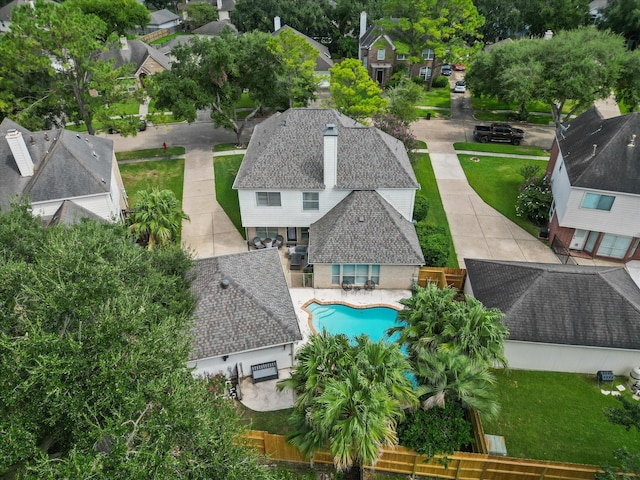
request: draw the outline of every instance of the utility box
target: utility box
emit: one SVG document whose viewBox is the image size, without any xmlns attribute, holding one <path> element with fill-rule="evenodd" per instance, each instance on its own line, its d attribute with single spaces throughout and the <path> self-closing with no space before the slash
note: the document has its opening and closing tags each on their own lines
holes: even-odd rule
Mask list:
<svg viewBox="0 0 640 480">
<path fill-rule="evenodd" d="M 503 436 L 484 434 L 485 441 L 487 448 L 488 454 L 498 456 L 507 456 L 507 451 L 504 437 Z"/>
</svg>

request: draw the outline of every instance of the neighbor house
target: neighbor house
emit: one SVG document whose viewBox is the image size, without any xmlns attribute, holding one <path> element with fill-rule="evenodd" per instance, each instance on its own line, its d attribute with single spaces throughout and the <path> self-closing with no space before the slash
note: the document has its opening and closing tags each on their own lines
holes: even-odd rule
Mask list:
<svg viewBox="0 0 640 480">
<path fill-rule="evenodd" d="M 277 370 L 291 367 L 294 356 L 294 346 L 302 337 L 277 250 L 266 249 L 197 260 L 192 271 L 193 280 L 191 288 L 196 300 L 194 315 L 193 340 L 188 366 L 195 368 L 194 374 L 215 373 L 221 372 L 229 376 L 247 376 L 261 366 L 270 365 Z"/>
<path fill-rule="evenodd" d="M 410 288 L 424 259 L 412 220 L 415 193 L 419 186 L 403 143 L 374 127 L 364 126 L 332 109 L 294 108 L 273 116 L 256 126 L 233 187 L 238 191 L 242 222 L 248 238 L 274 239 L 279 236 L 290 245 L 308 245 L 308 263 L 313 265 L 313 281 L 316 288 L 337 288 L 346 283 L 355 287 L 374 284 L 384 288 Z"/>
<path fill-rule="evenodd" d="M 408 68 L 407 55 L 397 53 L 393 37 L 390 33 L 382 31 L 380 27 L 375 24 L 367 27 L 367 19 L 366 12 L 361 13 L 358 57 L 368 72 L 370 77 L 381 85 L 385 85 L 390 79 L 393 73 L 399 68 Z M 435 58 L 433 49 L 424 49 L 421 54 L 422 61 L 411 66 L 410 77 L 421 77 L 425 81 L 429 81 L 433 73 Z"/>
<path fill-rule="evenodd" d="M 167 29 L 172 33 L 181 29 L 183 21 L 181 17 L 166 9 L 162 9 L 156 11 L 150 12 L 150 20 L 145 29 L 145 33 L 151 33 L 151 32 L 163 29 Z"/>
<path fill-rule="evenodd" d="M 595 374 L 598 370 L 609 370 L 618 375 L 627 375 L 631 369 L 640 365 L 640 290 L 624 267 L 605 267 L 517 262 L 490 260 L 465 259 L 467 274 L 465 293 L 472 295 L 487 307 L 500 309 L 505 315 L 503 321 L 509 331 L 505 352 L 510 368 Z"/>
<path fill-rule="evenodd" d="M 35 8 L 35 0 L 12 0 L 5 5 L 0 8 L 0 34 L 6 32 L 10 30 L 11 21 L 11 17 L 13 9 L 19 7 L 23 5 L 29 5 L 33 8 Z M 57 3 L 52 0 L 44 0 L 45 3 Z"/>
<path fill-rule="evenodd" d="M 119 68 L 125 65 L 131 65 L 132 70 L 130 79 L 132 80 L 128 87 L 133 90 L 144 86 L 146 76 L 169 70 L 171 67 L 170 59 L 163 53 L 139 40 L 129 40 L 122 36 L 118 47 L 101 53 L 101 60 L 106 61 L 114 60 L 114 68 Z"/>
<path fill-rule="evenodd" d="M 640 214 L 640 113 L 635 113 L 604 119 L 595 107 L 575 118 L 567 127 L 563 126 L 556 135 L 546 173 L 550 177 L 553 201 L 550 213 L 549 235 L 553 248 L 575 255 L 590 257 L 601 257 L 624 261 L 640 258 Z"/>
<path fill-rule="evenodd" d="M 32 132 L 5 117 L 0 126 L 0 209 L 5 210 L 11 207 L 11 202 L 22 197 L 30 199 L 34 214 L 47 220 L 57 212 L 66 200 L 107 221 L 117 221 L 122 219 L 122 213 L 128 206 L 124 187 L 116 159 L 112 140 L 61 129 L 56 130 Z"/>
</svg>

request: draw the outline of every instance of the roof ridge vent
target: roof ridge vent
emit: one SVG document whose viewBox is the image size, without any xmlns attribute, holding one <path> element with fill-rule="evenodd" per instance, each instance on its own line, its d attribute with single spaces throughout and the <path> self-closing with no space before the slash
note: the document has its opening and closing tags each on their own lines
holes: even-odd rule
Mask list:
<svg viewBox="0 0 640 480">
<path fill-rule="evenodd" d="M 593 158 L 596 154 L 597 149 L 598 145 L 597 144 L 593 144 L 593 148 L 592 155 Z"/>
<path fill-rule="evenodd" d="M 629 147 L 635 147 L 636 145 L 636 134 L 632 134 L 631 137 L 630 142 L 626 145 Z"/>
</svg>

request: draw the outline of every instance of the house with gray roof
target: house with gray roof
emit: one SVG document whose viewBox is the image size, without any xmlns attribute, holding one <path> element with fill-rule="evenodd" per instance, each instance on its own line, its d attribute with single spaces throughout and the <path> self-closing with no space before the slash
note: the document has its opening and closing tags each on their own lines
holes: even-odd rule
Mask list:
<svg viewBox="0 0 640 480">
<path fill-rule="evenodd" d="M 509 338 L 504 346 L 510 368 L 595 374 L 598 370 L 611 370 L 616 374 L 625 375 L 640 363 L 640 290 L 623 266 L 590 266 L 465 259 L 467 274 L 465 293 L 472 295 L 487 307 L 500 309 L 505 315 L 503 321 L 509 330 Z"/>
<path fill-rule="evenodd" d="M 307 108 L 293 108 L 269 118 L 255 128 L 233 187 L 238 191 L 242 222 L 248 238 L 273 239 L 280 235 L 288 245 L 308 245 L 308 263 L 313 265 L 313 283 L 316 288 L 339 288 L 345 283 L 362 287 L 370 281 L 383 288 L 409 288 L 424 260 L 412 221 L 415 193 L 419 187 L 403 143 L 374 127 L 365 126 L 333 109 Z"/>
<path fill-rule="evenodd" d="M 0 124 L 0 209 L 9 209 L 12 201 L 22 197 L 30 198 L 34 214 L 46 220 L 55 215 L 66 199 L 108 222 L 122 220 L 122 211 L 128 207 L 126 194 L 116 159 L 112 140 L 78 133 L 62 129 L 46 131 L 31 132 L 6 117 Z"/>
<path fill-rule="evenodd" d="M 182 18 L 174 13 L 166 9 L 162 9 L 156 11 L 150 12 L 150 20 L 145 29 L 145 33 L 149 33 L 155 31 L 163 29 L 167 29 L 171 32 L 174 32 L 178 30 L 182 27 Z"/>
<path fill-rule="evenodd" d="M 274 31 L 273 35 L 277 36 L 284 31 L 289 31 L 302 38 L 317 52 L 315 70 L 316 75 L 327 77 L 330 76 L 329 69 L 333 67 L 334 63 L 332 59 L 328 48 L 310 37 L 287 25 L 280 27 L 280 17 L 275 17 L 274 22 Z M 326 86 L 328 87 L 328 82 Z"/>
<path fill-rule="evenodd" d="M 227 30 L 233 33 L 238 33 L 237 28 L 228 20 L 215 20 L 193 30 L 192 34 L 201 35 L 210 35 L 219 36 L 223 31 Z"/>
<path fill-rule="evenodd" d="M 264 249 L 197 260 L 191 273 L 193 278 L 191 289 L 196 298 L 194 317 L 192 348 L 188 365 L 194 368 L 194 374 L 221 372 L 233 377 L 237 372 L 240 377 L 250 375 L 252 366 L 276 361 L 278 369 L 291 368 L 294 356 L 294 346 L 302 337 L 285 278 L 277 249 Z"/>
<path fill-rule="evenodd" d="M 13 0 L 0 7 L 0 34 L 1 34 L 10 30 L 12 12 L 14 8 L 20 7 L 24 5 L 32 6 L 30 7 L 35 9 L 35 4 L 33 0 Z M 53 0 L 42 0 L 46 3 L 57 3 Z"/>
<path fill-rule="evenodd" d="M 135 88 L 139 88 L 144 85 L 145 77 L 151 75 L 171 69 L 171 61 L 165 54 L 153 47 L 139 40 L 129 40 L 121 36 L 118 47 L 101 53 L 101 60 L 106 61 L 114 60 L 114 68 L 119 68 L 125 65 L 131 65 L 132 73 L 131 79 L 134 79 Z"/>
<path fill-rule="evenodd" d="M 554 141 L 546 174 L 550 177 L 553 200 L 550 216 L 549 233 L 552 246 L 557 251 L 583 257 L 601 257 L 619 261 L 640 260 L 640 179 L 640 112 L 604 119 L 595 106 L 577 117 L 559 130 Z"/>
</svg>

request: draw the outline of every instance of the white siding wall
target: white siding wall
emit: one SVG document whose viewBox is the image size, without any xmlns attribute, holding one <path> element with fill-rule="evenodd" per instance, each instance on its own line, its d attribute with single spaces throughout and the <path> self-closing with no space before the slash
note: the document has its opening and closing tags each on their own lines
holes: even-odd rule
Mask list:
<svg viewBox="0 0 640 480">
<path fill-rule="evenodd" d="M 640 217 L 638 213 L 640 209 L 640 196 L 614 192 L 580 189 L 573 187 L 567 203 L 567 209 L 563 217 L 559 217 L 559 224 L 564 227 L 577 228 L 589 231 L 595 231 L 636 237 L 640 236 Z M 611 211 L 581 208 L 581 205 L 586 192 L 598 193 L 616 196 Z"/>
<path fill-rule="evenodd" d="M 631 369 L 640 365 L 640 351 L 632 350 L 562 345 L 512 341 L 507 341 L 505 345 L 505 352 L 510 368 L 519 369 L 565 372 L 591 374 L 595 375 L 598 370 L 611 370 L 617 375 L 628 375 Z"/>
<path fill-rule="evenodd" d="M 561 226 L 567 226 L 563 223 L 567 210 L 567 205 L 571 191 L 571 187 L 561 152 L 560 151 L 552 175 L 552 182 L 551 189 L 555 203 L 556 213 L 558 219 Z"/>
<path fill-rule="evenodd" d="M 195 376 L 207 373 L 215 374 L 221 372 L 228 376 L 232 375 L 232 370 L 238 362 L 242 364 L 242 373 L 245 377 L 251 375 L 251 365 L 263 363 L 271 361 L 277 361 L 278 369 L 289 368 L 292 366 L 292 359 L 293 343 L 284 345 L 246 352 L 229 355 L 225 362 L 221 357 L 216 357 L 188 362 L 187 366 L 191 368 L 196 367 L 192 374 Z"/>
<path fill-rule="evenodd" d="M 104 194 L 82 197 L 70 198 L 65 200 L 70 200 L 108 221 L 114 221 L 113 212 L 113 204 L 110 199 L 110 194 Z M 53 215 L 61 205 L 64 199 L 59 199 L 46 202 L 37 202 L 32 204 L 34 215 L 44 217 Z M 117 210 L 118 214 L 116 221 L 119 217 L 119 210 Z"/>
<path fill-rule="evenodd" d="M 258 207 L 256 203 L 256 191 L 276 191 L 267 189 L 238 191 L 242 223 L 244 227 L 268 226 L 281 227 L 290 226 L 307 227 L 324 216 L 330 210 L 346 197 L 350 192 L 349 190 L 329 189 L 319 191 L 319 210 L 313 211 L 303 211 L 302 191 L 296 190 L 290 190 L 280 191 L 281 197 L 281 207 Z M 379 193 L 405 217 L 410 221 L 412 217 L 415 189 L 403 189 L 401 190 L 380 190 Z"/>
</svg>

